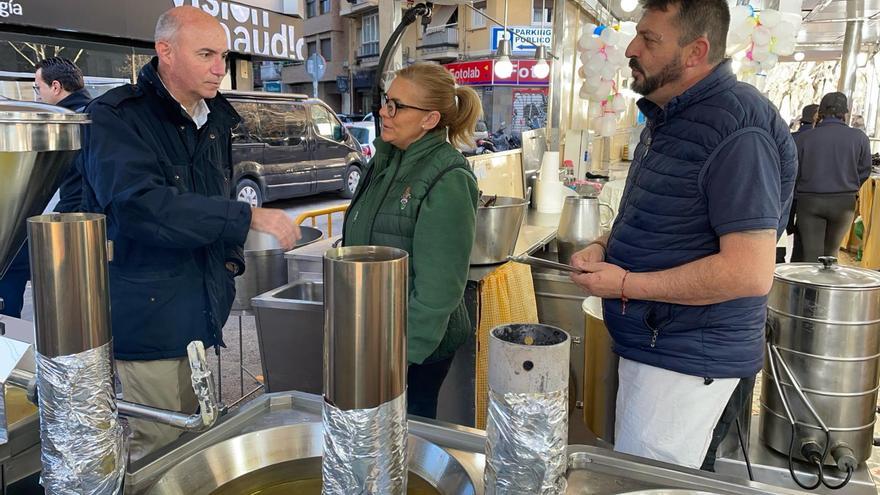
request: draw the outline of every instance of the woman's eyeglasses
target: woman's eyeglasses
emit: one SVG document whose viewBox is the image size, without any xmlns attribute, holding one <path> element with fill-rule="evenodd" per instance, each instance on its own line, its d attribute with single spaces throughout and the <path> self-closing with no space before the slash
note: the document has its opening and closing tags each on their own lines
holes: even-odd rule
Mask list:
<svg viewBox="0 0 880 495">
<path fill-rule="evenodd" d="M 383 104 L 387 113 L 389 117 L 394 118 L 398 110 L 408 108 L 427 112 L 431 112 L 432 110 L 427 109 L 405 104 L 395 99 L 388 98 L 388 95 L 384 96 L 384 100 Z"/>
</svg>

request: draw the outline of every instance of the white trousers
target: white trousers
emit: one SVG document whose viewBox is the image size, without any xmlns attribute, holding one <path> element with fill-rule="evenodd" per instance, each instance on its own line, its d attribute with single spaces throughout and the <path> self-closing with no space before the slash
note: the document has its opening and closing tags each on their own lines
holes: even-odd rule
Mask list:
<svg viewBox="0 0 880 495">
<path fill-rule="evenodd" d="M 738 382 L 738 378 L 715 379 L 707 386 L 703 378 L 683 374 L 620 358 L 619 363 L 619 386 L 616 404 L 615 451 L 694 468 L 700 467 L 710 444 L 713 431 Z"/>
</svg>

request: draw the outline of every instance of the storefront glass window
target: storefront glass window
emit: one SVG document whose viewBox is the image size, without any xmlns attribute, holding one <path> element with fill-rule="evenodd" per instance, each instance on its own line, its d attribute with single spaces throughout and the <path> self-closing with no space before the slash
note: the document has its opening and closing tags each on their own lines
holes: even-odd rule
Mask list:
<svg viewBox="0 0 880 495">
<path fill-rule="evenodd" d="M 47 57 L 58 56 L 70 59 L 80 67 L 86 79 L 86 85 L 93 97 L 97 96 L 116 86 L 134 81 L 138 71 L 152 57 L 152 50 L 132 47 L 57 38 L 29 36 L 12 33 L 0 33 L 0 95 L 15 99 L 34 100 L 34 93 L 32 87 L 36 63 Z"/>
</svg>

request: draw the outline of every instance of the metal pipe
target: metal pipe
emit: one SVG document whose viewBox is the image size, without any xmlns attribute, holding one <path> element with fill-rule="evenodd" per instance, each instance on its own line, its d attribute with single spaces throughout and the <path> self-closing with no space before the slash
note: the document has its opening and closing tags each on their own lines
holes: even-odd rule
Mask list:
<svg viewBox="0 0 880 495">
<path fill-rule="evenodd" d="M 28 232 L 30 243 L 31 277 L 34 295 L 34 312 L 36 331 L 36 350 L 40 355 L 52 358 L 59 356 L 72 355 L 108 344 L 111 340 L 108 264 L 108 252 L 105 217 L 99 214 L 79 213 L 59 214 L 55 213 L 28 218 Z"/>
<path fill-rule="evenodd" d="M 42 482 L 48 493 L 74 493 L 115 494 L 121 485 L 125 468 L 121 427 L 117 417 L 112 369 L 109 304 L 108 253 L 105 216 L 96 214 L 73 213 L 41 215 L 27 220 L 35 311 L 37 379 L 42 453 Z"/>
<path fill-rule="evenodd" d="M 406 354 L 406 324 L 408 289 L 408 254 L 404 251 L 388 247 L 368 246 L 354 246 L 328 250 L 324 255 L 325 325 L 324 353 L 326 358 L 324 372 L 324 397 L 329 403 L 342 410 L 374 408 L 398 397 L 405 392 L 407 367 Z"/>
<path fill-rule="evenodd" d="M 855 87 L 856 80 L 855 76 L 857 68 L 856 58 L 860 49 L 862 33 L 863 21 L 858 20 L 847 22 L 845 31 L 843 52 L 841 60 L 841 75 L 838 84 L 838 91 L 845 93 L 851 100 Z M 847 18 L 860 18 L 864 16 L 864 0 L 847 0 Z"/>
<path fill-rule="evenodd" d="M 324 377 L 322 493 L 326 495 L 366 494 L 403 495 L 407 491 L 406 350 L 406 335 L 408 292 L 408 253 L 391 247 L 355 246 L 328 250 L 324 255 L 325 325 L 324 353 L 325 357 Z"/>
</svg>

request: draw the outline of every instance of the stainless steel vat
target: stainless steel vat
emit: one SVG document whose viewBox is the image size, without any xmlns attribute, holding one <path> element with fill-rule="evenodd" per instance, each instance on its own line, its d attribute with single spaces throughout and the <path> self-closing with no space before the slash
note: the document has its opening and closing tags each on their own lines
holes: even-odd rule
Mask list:
<svg viewBox="0 0 880 495">
<path fill-rule="evenodd" d="M 389 247 L 371 246 L 355 246 L 330 249 L 324 254 L 325 318 L 324 351 L 325 355 L 324 398 L 339 409 L 345 410 L 374 408 L 398 397 L 405 392 L 407 367 L 406 354 L 406 323 L 408 292 L 408 255 L 405 251 Z"/>
<path fill-rule="evenodd" d="M 319 280 L 305 280 L 301 279 L 271 290 L 252 299 L 256 321 L 262 368 L 267 392 L 295 390 L 317 394 L 322 393 L 324 326 L 323 282 Z"/>
<path fill-rule="evenodd" d="M 613 351 L 613 341 L 604 323 L 602 300 L 596 297 L 588 297 L 583 302 L 582 307 L 586 321 L 584 348 L 584 419 L 591 431 L 604 441 L 614 444 L 616 409 L 616 400 L 618 385 L 618 368 L 619 358 Z"/>
<path fill-rule="evenodd" d="M 74 113 L 57 106 L 40 103 L 3 100 L 0 104 L 0 203 L 0 278 L 25 241 L 26 236 L 25 219 L 41 213 L 54 193 L 70 162 L 80 148 L 80 126 L 88 123 L 87 115 Z"/>
<path fill-rule="evenodd" d="M 271 486 L 291 481 L 321 478 L 321 457 L 323 450 L 321 423 L 313 423 L 280 426 L 239 435 L 204 449 L 174 465 L 146 493 L 150 495 L 207 495 L 216 493 L 249 495 Z M 474 485 L 463 466 L 445 450 L 434 444 L 411 435 L 408 444 L 409 471 L 421 477 L 443 495 L 475 494 Z"/>
<path fill-rule="evenodd" d="M 822 258 L 821 264 L 800 263 L 777 266 L 768 305 L 768 331 L 772 354 L 782 359 L 772 361 L 765 355 L 761 404 L 761 440 L 778 452 L 788 454 L 791 436 L 791 426 L 779 393 L 771 364 L 775 366 L 794 418 L 798 423 L 794 452 L 796 458 L 801 458 L 801 445 L 812 440 L 824 449 L 826 442 L 822 422 L 830 429 L 830 451 L 836 459 L 837 446 L 849 447 L 859 463 L 870 457 L 878 389 L 880 385 L 880 273 L 864 269 L 838 266 L 833 258 Z M 808 400 L 822 421 L 818 421 L 802 399 Z M 797 393 L 795 380 L 804 393 L 803 398 Z M 825 463 L 837 462 L 829 455 Z M 789 376 L 785 368 L 790 370 L 794 380 Z"/>
<path fill-rule="evenodd" d="M 476 218 L 476 234 L 470 257 L 470 265 L 476 265 L 500 263 L 506 261 L 507 257 L 512 254 L 523 222 L 528 205 L 528 201 L 522 198 L 504 197 L 497 197 L 491 205 L 478 207 Z M 483 204 L 492 198 L 484 195 L 479 203 Z"/>
<path fill-rule="evenodd" d="M 232 311 L 245 312 L 252 309 L 251 299 L 258 295 L 286 284 L 289 280 L 285 255 L 276 238 L 269 234 L 251 230 L 244 245 L 245 271 L 241 276 L 235 278 L 236 294 Z M 320 230 L 312 227 L 300 226 L 302 236 L 294 249 L 319 241 L 323 235 Z"/>
</svg>

